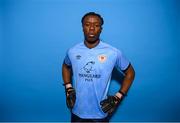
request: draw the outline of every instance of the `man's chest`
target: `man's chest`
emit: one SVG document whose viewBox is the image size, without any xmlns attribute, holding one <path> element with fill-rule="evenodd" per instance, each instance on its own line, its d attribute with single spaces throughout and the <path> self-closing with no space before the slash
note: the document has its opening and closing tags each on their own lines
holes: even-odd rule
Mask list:
<svg viewBox="0 0 180 123">
<path fill-rule="evenodd" d="M 89 73 L 94 70 L 99 71 L 111 69 L 113 67 L 114 67 L 116 60 L 117 56 L 116 53 L 106 50 L 92 51 L 94 50 L 87 51 L 83 51 L 84 50 L 80 51 L 74 52 L 70 55 L 70 59 L 72 64 L 74 68 L 78 69 L 82 69 L 86 71 L 88 73 Z"/>
</svg>

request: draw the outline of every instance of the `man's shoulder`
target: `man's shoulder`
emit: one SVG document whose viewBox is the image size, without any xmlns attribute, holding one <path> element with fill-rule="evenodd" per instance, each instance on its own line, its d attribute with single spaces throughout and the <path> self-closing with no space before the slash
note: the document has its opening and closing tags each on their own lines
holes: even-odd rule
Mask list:
<svg viewBox="0 0 180 123">
<path fill-rule="evenodd" d="M 121 51 L 119 49 L 107 43 L 103 42 L 101 43 L 102 45 L 102 47 L 106 49 L 106 48 L 115 52 Z"/>
<path fill-rule="evenodd" d="M 76 50 L 80 49 L 84 47 L 84 44 L 81 42 L 76 44 L 67 50 L 69 51 L 67 52 L 78 51 Z"/>
<path fill-rule="evenodd" d="M 83 42 L 79 42 L 81 43 L 78 43 L 71 47 L 71 49 L 82 47 L 84 46 Z"/>
</svg>

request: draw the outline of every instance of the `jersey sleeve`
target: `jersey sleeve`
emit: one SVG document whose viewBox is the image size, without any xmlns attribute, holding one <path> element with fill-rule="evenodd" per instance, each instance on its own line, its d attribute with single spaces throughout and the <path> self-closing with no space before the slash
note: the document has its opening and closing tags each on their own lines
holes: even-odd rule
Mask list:
<svg viewBox="0 0 180 123">
<path fill-rule="evenodd" d="M 65 58 L 64 59 L 64 64 L 68 65 L 66 66 L 71 66 L 71 62 L 67 51 Z"/>
<path fill-rule="evenodd" d="M 127 69 L 129 67 L 130 63 L 128 59 L 123 55 L 121 51 L 117 50 L 117 54 L 116 67 L 123 71 Z"/>
</svg>

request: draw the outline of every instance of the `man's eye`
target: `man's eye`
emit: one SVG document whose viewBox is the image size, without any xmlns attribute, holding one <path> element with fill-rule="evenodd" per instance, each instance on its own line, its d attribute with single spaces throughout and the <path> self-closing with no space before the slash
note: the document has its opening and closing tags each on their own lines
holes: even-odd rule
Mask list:
<svg viewBox="0 0 180 123">
<path fill-rule="evenodd" d="M 100 25 L 95 25 L 96 27 L 100 27 Z"/>
<path fill-rule="evenodd" d="M 90 26 L 90 24 L 85 24 L 85 26 Z"/>
</svg>

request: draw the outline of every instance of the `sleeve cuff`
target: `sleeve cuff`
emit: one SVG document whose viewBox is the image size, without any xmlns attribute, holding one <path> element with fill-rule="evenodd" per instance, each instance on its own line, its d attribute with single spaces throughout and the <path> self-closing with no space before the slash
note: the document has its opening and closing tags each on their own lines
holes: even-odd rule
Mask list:
<svg viewBox="0 0 180 123">
<path fill-rule="evenodd" d="M 127 67 L 123 70 L 121 71 L 125 72 L 131 65 L 131 63 L 129 63 Z"/>
</svg>

